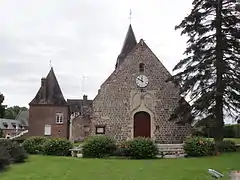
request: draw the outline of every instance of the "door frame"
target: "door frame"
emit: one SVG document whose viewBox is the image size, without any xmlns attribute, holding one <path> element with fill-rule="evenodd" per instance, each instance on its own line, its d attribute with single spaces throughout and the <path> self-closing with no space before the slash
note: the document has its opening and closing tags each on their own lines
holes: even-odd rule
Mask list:
<svg viewBox="0 0 240 180">
<path fill-rule="evenodd" d="M 155 127 L 155 117 L 153 113 L 154 112 L 152 112 L 146 108 L 139 108 L 135 109 L 135 110 L 131 112 L 131 115 L 130 124 L 129 124 L 131 128 L 131 134 L 129 134 L 129 139 L 133 139 L 134 137 L 134 116 L 137 112 L 141 112 L 142 111 L 146 112 L 150 115 L 150 119 L 151 129 L 150 131 L 151 137 L 149 138 L 154 139 L 155 139 L 155 135 L 154 133 L 156 128 Z"/>
</svg>

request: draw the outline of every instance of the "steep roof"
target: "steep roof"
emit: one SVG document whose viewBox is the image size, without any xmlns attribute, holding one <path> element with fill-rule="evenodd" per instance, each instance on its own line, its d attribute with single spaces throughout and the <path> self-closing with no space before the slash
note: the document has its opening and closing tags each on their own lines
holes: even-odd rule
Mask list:
<svg viewBox="0 0 240 180">
<path fill-rule="evenodd" d="M 41 81 L 41 86 L 35 97 L 29 104 L 30 105 L 44 104 L 55 105 L 67 105 L 67 104 L 66 100 L 65 100 L 60 87 L 59 85 L 53 69 L 52 67 L 46 78 L 42 78 Z"/>
<path fill-rule="evenodd" d="M 26 126 L 28 126 L 29 112 L 28 110 L 24 111 L 19 112 L 18 116 L 16 117 L 16 121 L 17 120 L 21 123 Z"/>
<path fill-rule="evenodd" d="M 130 23 L 124 42 L 121 50 L 121 51 L 117 59 L 116 65 L 115 68 L 119 67 L 119 66 L 124 60 L 128 53 L 132 51 L 131 50 L 137 45 L 137 43 L 132 27 Z"/>
</svg>

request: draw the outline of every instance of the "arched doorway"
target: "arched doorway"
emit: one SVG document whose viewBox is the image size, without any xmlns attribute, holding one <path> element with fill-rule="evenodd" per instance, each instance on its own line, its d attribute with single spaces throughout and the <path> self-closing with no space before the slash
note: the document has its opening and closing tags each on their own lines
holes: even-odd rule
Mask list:
<svg viewBox="0 0 240 180">
<path fill-rule="evenodd" d="M 138 112 L 134 115 L 134 137 L 151 137 L 151 118 L 149 114 L 149 113 L 142 111 Z"/>
</svg>

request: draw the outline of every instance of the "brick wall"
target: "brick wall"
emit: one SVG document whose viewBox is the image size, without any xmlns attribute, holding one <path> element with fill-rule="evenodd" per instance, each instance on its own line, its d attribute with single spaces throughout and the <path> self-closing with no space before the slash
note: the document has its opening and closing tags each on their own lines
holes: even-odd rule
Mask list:
<svg viewBox="0 0 240 180">
<path fill-rule="evenodd" d="M 68 138 L 69 130 L 68 126 L 69 122 L 69 117 L 68 106 L 60 106 L 42 105 L 39 105 L 35 106 L 30 106 L 29 113 L 29 136 L 44 136 L 44 131 L 45 125 L 51 125 L 51 137 L 66 138 Z M 56 121 L 56 113 L 57 113 L 60 112 L 64 114 L 63 124 L 57 124 Z"/>
</svg>

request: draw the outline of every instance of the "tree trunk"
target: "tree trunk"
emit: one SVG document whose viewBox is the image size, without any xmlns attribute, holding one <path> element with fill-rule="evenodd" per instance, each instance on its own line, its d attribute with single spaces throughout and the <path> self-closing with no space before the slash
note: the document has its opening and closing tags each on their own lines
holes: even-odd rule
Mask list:
<svg viewBox="0 0 240 180">
<path fill-rule="evenodd" d="M 224 0 L 218 0 L 216 11 L 216 71 L 217 75 L 216 88 L 216 94 L 215 98 L 216 104 L 215 115 L 216 113 L 215 126 L 216 126 L 214 129 L 214 137 L 215 143 L 217 143 L 222 142 L 223 138 L 223 128 L 224 124 L 223 117 L 223 99 L 224 87 L 223 76 L 224 70 L 223 55 L 222 42 L 223 44 L 222 31 L 222 14 L 221 16 L 222 8 L 222 1 Z"/>
</svg>

